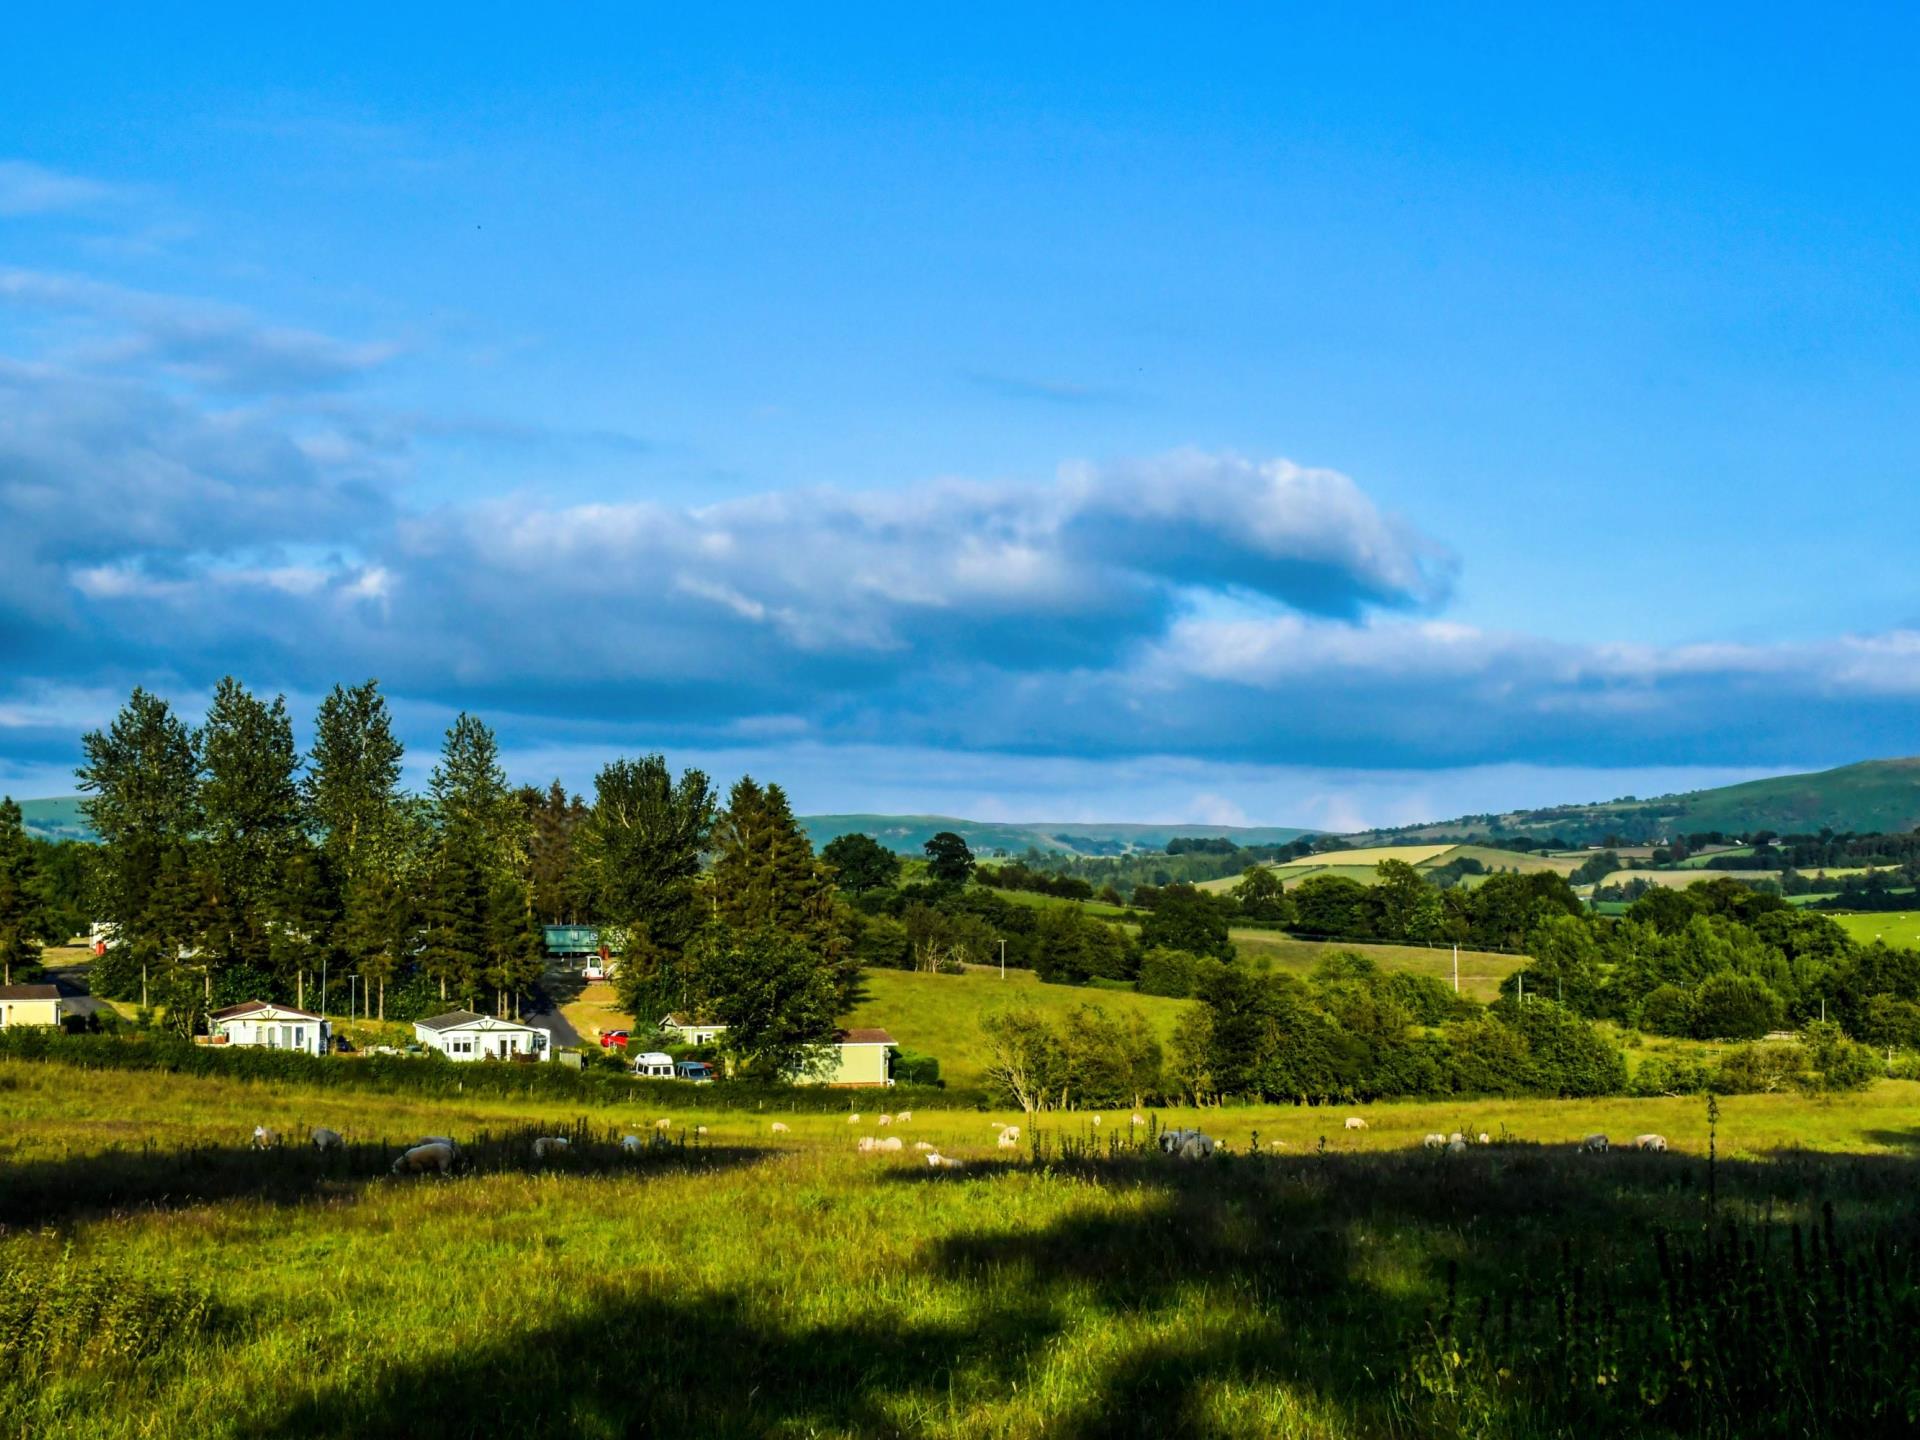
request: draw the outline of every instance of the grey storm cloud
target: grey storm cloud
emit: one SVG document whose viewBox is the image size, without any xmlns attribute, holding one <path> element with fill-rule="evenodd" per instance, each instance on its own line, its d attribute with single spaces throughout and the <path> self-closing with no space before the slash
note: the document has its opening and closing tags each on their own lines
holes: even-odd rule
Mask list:
<svg viewBox="0 0 1920 1440">
<path fill-rule="evenodd" d="M 225 671 L 308 694 L 372 673 L 396 696 L 424 706 L 466 705 L 555 730 L 587 716 L 697 743 L 775 735 L 815 742 L 1090 756 L 1159 754 L 1376 766 L 1681 760 L 1767 764 L 1815 733 L 1829 749 L 1900 750 L 1920 703 L 1920 637 L 1898 633 L 1792 646 L 1612 647 L 1482 631 L 1443 618 L 1458 566 L 1445 546 L 1383 510 L 1350 477 L 1285 461 L 1194 450 L 1129 461 L 1070 465 L 1042 483 L 934 481 L 864 492 L 817 486 L 692 507 L 647 501 L 567 505 L 504 497 L 420 511 L 402 503 L 414 445 L 436 433 L 433 419 L 382 409 L 363 393 L 394 347 L 271 327 L 242 311 L 12 271 L 0 278 L 0 298 L 83 322 L 34 360 L 0 359 L 0 704 L 34 686 L 106 694 L 136 679 L 197 690 Z M 15 723 L 15 741 L 42 743 L 43 725 Z"/>
</svg>

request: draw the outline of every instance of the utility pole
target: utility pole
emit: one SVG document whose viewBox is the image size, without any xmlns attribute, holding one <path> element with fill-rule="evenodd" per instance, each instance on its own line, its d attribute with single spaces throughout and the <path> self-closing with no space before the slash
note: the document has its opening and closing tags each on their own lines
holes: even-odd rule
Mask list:
<svg viewBox="0 0 1920 1440">
<path fill-rule="evenodd" d="M 1456 996 L 1460 990 L 1458 954 L 1458 945 L 1457 941 L 1452 944 L 1453 972 L 1453 986 Z"/>
<path fill-rule="evenodd" d="M 357 1020 L 357 974 L 350 974 L 350 1018 Z"/>
<path fill-rule="evenodd" d="M 1005 977 L 1005 964 L 1006 942 L 1004 937 L 999 940 L 1000 952 L 1000 977 L 1003 981 Z"/>
</svg>

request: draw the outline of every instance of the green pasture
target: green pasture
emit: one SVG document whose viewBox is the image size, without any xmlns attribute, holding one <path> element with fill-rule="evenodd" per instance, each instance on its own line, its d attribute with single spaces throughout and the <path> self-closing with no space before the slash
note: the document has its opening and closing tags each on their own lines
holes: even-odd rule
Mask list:
<svg viewBox="0 0 1920 1440">
<path fill-rule="evenodd" d="M 1764 1095 L 1722 1101 L 1711 1175 L 1705 1159 L 1708 1117 L 1699 1100 L 1465 1102 L 1314 1109 L 1307 1106 L 1153 1113 L 1153 1126 L 1201 1125 L 1231 1152 L 1205 1163 L 1136 1150 L 1126 1113 L 1023 1121 L 1028 1132 L 1012 1151 L 995 1146 L 992 1122 L 1017 1115 L 920 1111 L 909 1122 L 880 1128 L 876 1092 L 848 1095 L 862 1116 L 624 1115 L 600 1133 L 540 1104 L 423 1103 L 189 1077 L 81 1072 L 54 1064 L 0 1063 L 0 1419 L 10 1433 L 44 1436 L 1443 1436 L 1863 1433 L 1861 1409 L 1911 1394 L 1913 1348 L 1841 1344 L 1846 1332 L 1818 1331 L 1819 1345 L 1753 1345 L 1746 1309 L 1723 1323 L 1709 1298 L 1689 1312 L 1682 1351 L 1657 1338 L 1670 1304 L 1661 1245 L 1679 1247 L 1688 1273 L 1722 1264 L 1707 1250 L 1722 1226 L 1739 1225 L 1728 1264 L 1777 1266 L 1783 1294 L 1826 1284 L 1823 1257 L 1869 1245 L 1911 1209 L 1920 1087 L 1892 1082 L 1839 1102 Z M 452 1177 L 391 1177 L 386 1166 L 400 1139 L 445 1132 L 468 1147 L 474 1168 Z M 1912 1263 L 1903 1247 L 1877 1262 L 1876 1293 L 1859 1297 L 1864 1333 L 1879 1334 L 1912 1304 Z M 1574 1153 L 1580 1136 L 1664 1132 L 1674 1149 L 1663 1155 Z M 612 1139 L 665 1119 L 669 1148 L 625 1157 Z M 1423 1134 L 1484 1131 L 1496 1142 L 1437 1155 L 1420 1147 Z M 530 1135 L 572 1130 L 577 1143 L 564 1161 L 537 1165 Z M 339 1129 L 353 1148 L 327 1160 L 299 1144 L 315 1124 Z M 278 1127 L 292 1143 L 258 1155 L 243 1148 L 257 1122 Z M 935 1172 L 910 1148 L 915 1139 L 959 1159 L 965 1168 Z M 856 1140 L 897 1135 L 901 1153 L 857 1154 Z M 1807 1227 L 1822 1228 L 1802 1279 L 1792 1277 Z M 1776 1271 L 1741 1269 L 1743 1297 Z"/>
<path fill-rule="evenodd" d="M 1454 956 L 1450 948 L 1296 939 L 1277 932 L 1236 928 L 1229 933 L 1243 960 L 1268 962 L 1273 968 L 1301 975 L 1307 974 L 1329 951 L 1349 951 L 1368 956 L 1386 971 L 1404 971 L 1431 976 L 1452 984 Z M 1506 976 L 1526 962 L 1525 957 L 1464 949 L 1459 952 L 1461 992 L 1476 1000 L 1489 1001 L 1497 997 L 1499 984 Z"/>
<path fill-rule="evenodd" d="M 1842 927 L 1854 941 L 1865 944 L 1878 940 L 1893 948 L 1920 949 L 1920 907 L 1911 910 L 1898 912 L 1836 913 L 1829 917 Z"/>
</svg>

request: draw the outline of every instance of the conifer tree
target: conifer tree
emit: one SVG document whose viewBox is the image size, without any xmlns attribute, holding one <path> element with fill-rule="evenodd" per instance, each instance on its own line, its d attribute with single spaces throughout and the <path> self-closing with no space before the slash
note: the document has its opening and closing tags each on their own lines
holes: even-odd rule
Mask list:
<svg viewBox="0 0 1920 1440">
<path fill-rule="evenodd" d="M 84 761 L 75 774 L 85 796 L 80 807 L 101 842 L 91 874 L 95 917 L 118 928 L 117 943 L 137 944 L 141 925 L 153 911 L 150 892 L 160 872 L 163 854 L 193 845 L 200 826 L 200 762 L 196 734 L 159 698 L 137 687 L 109 727 L 83 736 Z"/>
<path fill-rule="evenodd" d="M 200 738 L 204 770 L 201 800 L 210 871 L 218 882 L 219 905 L 209 936 L 212 964 L 270 965 L 276 932 L 285 920 L 277 911 L 283 869 L 293 851 L 302 843 L 302 819 L 298 773 L 301 762 L 283 696 L 264 703 L 231 676 L 219 682 Z"/>
<path fill-rule="evenodd" d="M 33 847 L 25 831 L 20 808 L 10 797 L 0 798 L 0 983 L 12 984 L 17 971 L 23 976 L 36 971 L 41 957 L 40 929 L 45 916 L 45 897 L 37 871 Z"/>
<path fill-rule="evenodd" d="M 763 788 L 745 776 L 730 791 L 728 808 L 716 827 L 714 837 L 715 860 L 709 882 L 717 917 L 739 931 L 767 930 L 798 940 L 823 960 L 838 960 L 847 952 L 846 928 L 837 912 L 831 869 L 815 858 L 809 838 L 799 826 L 782 788 L 774 783 Z"/>
<path fill-rule="evenodd" d="M 389 712 L 375 680 L 351 687 L 335 686 L 316 713 L 314 742 L 302 790 L 307 812 L 337 874 L 349 885 L 363 877 L 369 865 L 390 863 L 404 747 L 393 735 Z"/>
</svg>

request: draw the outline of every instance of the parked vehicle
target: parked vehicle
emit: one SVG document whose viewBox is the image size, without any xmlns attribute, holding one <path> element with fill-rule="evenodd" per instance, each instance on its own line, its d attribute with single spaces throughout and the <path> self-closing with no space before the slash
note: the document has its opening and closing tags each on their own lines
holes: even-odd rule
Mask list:
<svg viewBox="0 0 1920 1440">
<path fill-rule="evenodd" d="M 712 1067 L 707 1062 L 694 1060 L 682 1060 L 675 1065 L 675 1078 L 695 1084 L 712 1083 L 715 1077 Z"/>
<path fill-rule="evenodd" d="M 603 1030 L 599 1036 L 599 1042 L 603 1048 L 618 1047 L 623 1049 L 627 1046 L 630 1037 L 626 1030 Z"/>
</svg>

